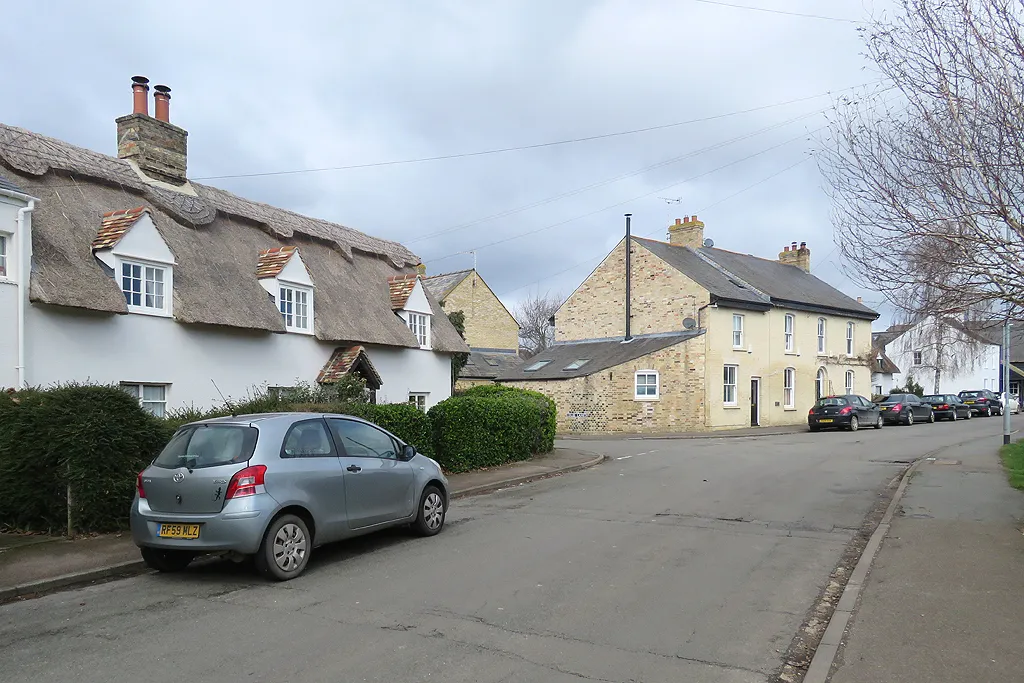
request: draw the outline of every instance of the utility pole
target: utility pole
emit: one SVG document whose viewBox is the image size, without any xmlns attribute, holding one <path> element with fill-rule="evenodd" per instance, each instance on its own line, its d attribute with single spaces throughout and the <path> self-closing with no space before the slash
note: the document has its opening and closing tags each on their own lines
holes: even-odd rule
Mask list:
<svg viewBox="0 0 1024 683">
<path fill-rule="evenodd" d="M 1005 306 L 1006 316 L 1004 323 L 1002 351 L 1002 372 L 1003 406 L 1002 414 L 1003 418 L 1003 444 L 1008 445 L 1011 440 L 1011 415 L 1008 407 L 1010 392 L 1009 384 L 1010 378 L 1010 332 L 1012 325 L 1010 321 L 1010 315 L 1011 307 L 1008 299 Z M 1008 250 L 1012 236 L 1011 226 L 1007 221 L 1005 241 Z"/>
</svg>

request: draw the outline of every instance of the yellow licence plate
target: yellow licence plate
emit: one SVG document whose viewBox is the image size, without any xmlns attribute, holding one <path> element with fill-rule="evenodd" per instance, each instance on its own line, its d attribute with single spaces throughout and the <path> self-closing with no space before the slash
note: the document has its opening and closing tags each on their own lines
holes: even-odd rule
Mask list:
<svg viewBox="0 0 1024 683">
<path fill-rule="evenodd" d="M 175 524 L 161 523 L 158 530 L 158 536 L 165 538 L 190 539 L 197 539 L 200 534 L 200 524 Z"/>
<path fill-rule="evenodd" d="M 972 401 L 965 401 L 965 404 L 970 405 L 972 405 L 976 402 Z"/>
<path fill-rule="evenodd" d="M 820 419 L 819 422 L 822 423 L 832 423 L 833 421 L 833 419 Z"/>
</svg>

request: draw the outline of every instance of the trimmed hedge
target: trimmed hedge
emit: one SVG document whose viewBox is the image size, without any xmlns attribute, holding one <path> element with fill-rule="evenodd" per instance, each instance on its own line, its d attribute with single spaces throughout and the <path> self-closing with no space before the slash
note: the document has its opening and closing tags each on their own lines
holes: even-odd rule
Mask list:
<svg viewBox="0 0 1024 683">
<path fill-rule="evenodd" d="M 492 384 L 490 385 L 479 385 L 466 390 L 460 394 L 466 396 L 502 396 L 517 395 L 532 398 L 541 406 L 544 418 L 539 442 L 533 452 L 540 453 L 550 452 L 553 448 L 557 427 L 557 410 L 555 402 L 547 396 L 537 391 L 527 390 L 500 384 Z"/>
<path fill-rule="evenodd" d="M 391 404 L 346 403 L 342 404 L 296 404 L 289 407 L 289 411 L 306 412 L 340 413 L 362 418 L 379 426 L 397 436 L 403 441 L 414 446 L 422 454 L 432 458 L 434 452 L 429 419 L 427 415 L 411 404 Z"/>
<path fill-rule="evenodd" d="M 115 387 L 66 384 L 44 391 L 30 390 L 4 395 L 0 403 L 0 521 L 3 525 L 32 530 L 66 530 L 69 516 L 74 531 L 111 531 L 126 527 L 137 473 L 147 465 L 168 440 L 173 430 L 142 409 L 136 399 Z M 67 498 L 71 494 L 71 511 Z"/>
<path fill-rule="evenodd" d="M 541 394 L 509 387 L 480 386 L 436 404 L 428 413 L 432 428 L 436 457 L 444 469 L 453 474 L 478 468 L 499 466 L 508 462 L 528 459 L 537 453 L 548 452 L 553 448 L 554 434 L 554 402 Z"/>
</svg>

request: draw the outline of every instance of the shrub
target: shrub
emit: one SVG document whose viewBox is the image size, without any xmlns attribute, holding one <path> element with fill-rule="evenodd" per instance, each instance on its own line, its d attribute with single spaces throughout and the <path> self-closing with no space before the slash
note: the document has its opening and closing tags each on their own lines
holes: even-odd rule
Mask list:
<svg viewBox="0 0 1024 683">
<path fill-rule="evenodd" d="M 462 472 L 477 468 L 498 466 L 507 462 L 528 459 L 543 446 L 546 415 L 536 398 L 517 393 L 492 391 L 452 397 L 437 404 L 429 411 L 436 457 L 444 469 L 453 473 Z"/>
<path fill-rule="evenodd" d="M 0 405 L 0 518 L 3 524 L 28 529 L 66 529 L 69 517 L 74 531 L 110 531 L 126 527 L 137 474 L 160 450 L 173 431 L 168 426 L 142 409 L 137 400 L 115 386 L 65 384 L 43 391 L 24 391 L 9 395 Z"/>
<path fill-rule="evenodd" d="M 324 404 L 311 403 L 290 405 L 290 410 L 298 412 L 318 412 L 346 414 L 361 418 L 377 425 L 399 437 L 403 441 L 414 446 L 422 454 L 432 458 L 434 451 L 429 417 L 414 406 L 407 403 L 387 404 L 354 403 L 332 404 Z"/>
<path fill-rule="evenodd" d="M 543 428 L 534 452 L 539 453 L 549 452 L 553 449 L 557 426 L 557 410 L 555 402 L 547 396 L 537 391 L 527 390 L 500 384 L 491 384 L 489 385 L 478 385 L 461 393 L 465 396 L 502 396 L 517 395 L 531 398 L 539 404 L 544 414 Z"/>
</svg>

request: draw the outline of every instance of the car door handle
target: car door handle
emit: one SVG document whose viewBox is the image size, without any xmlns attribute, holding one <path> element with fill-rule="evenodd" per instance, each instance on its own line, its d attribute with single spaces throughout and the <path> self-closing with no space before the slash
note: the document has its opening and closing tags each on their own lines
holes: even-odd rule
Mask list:
<svg viewBox="0 0 1024 683">
<path fill-rule="evenodd" d="M 353 464 L 354 465 L 349 465 L 346 469 L 350 472 L 356 473 L 357 472 L 361 471 L 362 468 Z"/>
</svg>

